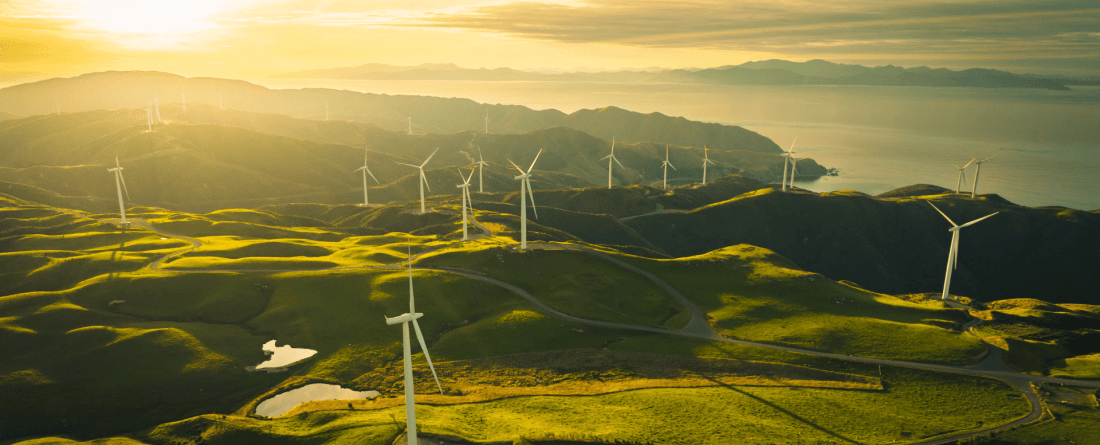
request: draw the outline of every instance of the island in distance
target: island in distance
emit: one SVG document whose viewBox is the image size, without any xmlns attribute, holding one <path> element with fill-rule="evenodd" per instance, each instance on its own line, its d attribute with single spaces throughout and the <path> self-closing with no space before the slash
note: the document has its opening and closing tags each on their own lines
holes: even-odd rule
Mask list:
<svg viewBox="0 0 1100 445">
<path fill-rule="evenodd" d="M 782 146 L 743 128 L 607 107 L 566 113 L 435 97 L 378 95 L 325 89 L 275 90 L 236 80 L 184 77 L 160 72 L 106 72 L 0 88 L 0 328 L 0 442 L 25 444 L 318 443 L 406 444 L 410 432 L 435 443 L 583 444 L 814 443 L 1033 443 L 1057 437 L 1099 441 L 1100 331 L 1100 211 L 1015 205 L 989 186 L 975 196 L 933 185 L 917 184 L 875 196 L 849 191 L 816 193 L 791 186 L 790 178 L 827 176 L 829 168 L 804 157 L 789 165 Z M 278 412 L 259 409 L 262 403 L 312 388 L 328 393 Z M 302 360 L 254 373 L 276 346 L 302 349 Z M 995 214 L 963 230 L 957 256 L 949 256 L 952 226 Z M 943 300 L 945 259 L 953 274 Z"/>
</svg>

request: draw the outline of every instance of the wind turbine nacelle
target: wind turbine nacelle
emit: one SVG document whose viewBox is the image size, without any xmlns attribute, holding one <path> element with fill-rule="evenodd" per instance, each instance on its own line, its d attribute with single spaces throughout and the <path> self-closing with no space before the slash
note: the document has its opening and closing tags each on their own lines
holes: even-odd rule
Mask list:
<svg viewBox="0 0 1100 445">
<path fill-rule="evenodd" d="M 405 314 L 391 318 L 386 317 L 386 321 L 388 325 L 392 325 L 404 323 L 415 320 L 422 317 L 424 315 L 421 313 L 407 313 Z"/>
<path fill-rule="evenodd" d="M 517 180 L 526 179 L 530 177 L 530 175 L 528 174 L 523 175 L 516 176 L 513 178 Z"/>
<path fill-rule="evenodd" d="M 115 168 L 111 168 L 107 170 L 110 172 L 115 172 L 123 170 L 123 168 L 121 167 L 117 167 Z"/>
<path fill-rule="evenodd" d="M 355 170 L 355 172 L 362 171 L 362 170 L 366 170 L 368 168 L 364 166 L 365 167 L 361 167 Z"/>
</svg>

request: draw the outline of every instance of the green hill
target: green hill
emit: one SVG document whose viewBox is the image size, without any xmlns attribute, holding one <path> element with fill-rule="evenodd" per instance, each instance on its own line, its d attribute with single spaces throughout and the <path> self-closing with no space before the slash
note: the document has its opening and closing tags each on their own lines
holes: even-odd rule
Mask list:
<svg viewBox="0 0 1100 445">
<path fill-rule="evenodd" d="M 875 291 L 891 293 L 933 292 L 942 288 L 951 225 L 926 202 L 928 198 L 959 224 L 996 212 L 1002 213 L 962 232 L 958 268 L 954 271 L 951 293 L 983 300 L 1011 298 L 1036 298 L 1056 302 L 1100 303 L 1100 281 L 1091 271 L 1100 269 L 1100 214 L 1057 207 L 1028 208 L 1014 205 L 994 195 L 982 195 L 977 201 L 958 195 L 935 195 L 923 197 L 877 198 L 858 193 L 840 192 L 816 194 L 799 191 L 784 193 L 768 188 L 686 212 L 669 212 L 641 216 L 624 222 L 644 238 L 676 257 L 697 254 L 725 246 L 743 243 L 769 248 L 804 268 L 835 279 L 852 281 Z"/>
</svg>

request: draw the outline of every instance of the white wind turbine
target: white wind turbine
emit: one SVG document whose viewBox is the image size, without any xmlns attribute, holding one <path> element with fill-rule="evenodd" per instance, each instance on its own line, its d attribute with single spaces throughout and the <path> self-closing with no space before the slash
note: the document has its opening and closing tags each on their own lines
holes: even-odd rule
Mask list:
<svg viewBox="0 0 1100 445">
<path fill-rule="evenodd" d="M 600 160 L 608 159 L 609 163 L 608 182 L 608 189 L 612 188 L 612 161 L 620 166 L 620 167 L 626 169 L 622 165 L 617 159 L 614 155 L 615 138 L 613 135 L 613 142 L 611 146 L 611 154 Z"/>
<path fill-rule="evenodd" d="M 488 110 L 486 111 L 485 122 L 485 134 L 489 134 L 488 127 L 490 121 L 489 118 L 488 114 L 489 114 Z"/>
<path fill-rule="evenodd" d="M 943 292 L 941 297 L 944 301 L 948 299 L 952 271 L 957 267 L 958 249 L 960 234 L 961 229 L 974 224 L 980 221 L 995 215 L 1000 212 L 994 213 L 962 225 L 961 226 L 956 224 L 933 204 L 928 201 L 941 215 L 951 223 L 953 227 L 949 231 L 953 232 L 951 243 L 949 250 L 949 254 L 946 271 Z"/>
<path fill-rule="evenodd" d="M 793 183 L 795 178 L 797 174 L 797 168 L 796 163 L 799 158 L 790 157 L 791 165 L 792 166 L 790 178 L 789 187 L 785 187 L 784 189 L 789 188 L 793 190 Z"/>
<path fill-rule="evenodd" d="M 463 176 L 460 169 L 459 171 L 460 175 L 463 179 L 463 184 L 457 185 L 455 186 L 462 189 L 463 208 L 462 212 L 463 218 L 463 239 L 464 241 L 468 239 L 468 229 L 467 206 L 468 201 L 472 211 L 472 198 L 470 198 L 469 191 L 470 182 L 472 179 L 473 169 L 468 177 Z"/>
<path fill-rule="evenodd" d="M 152 113 L 151 109 L 152 105 L 151 102 L 147 107 L 146 109 L 147 113 L 147 124 L 148 132 L 152 131 L 151 127 L 152 119 Z"/>
<path fill-rule="evenodd" d="M 666 143 L 666 158 L 663 162 L 664 177 L 663 178 L 663 189 L 667 190 L 667 171 L 668 167 L 672 167 L 675 171 L 677 169 L 669 162 L 668 157 L 668 146 Z"/>
<path fill-rule="evenodd" d="M 707 152 L 708 150 L 706 146 L 704 146 L 704 160 L 702 165 L 703 171 L 703 181 L 704 186 L 706 182 L 707 164 L 716 165 L 713 161 L 710 161 Z"/>
<path fill-rule="evenodd" d="M 429 355 L 424 338 L 416 320 L 425 314 L 415 312 L 411 265 L 411 242 L 409 252 L 409 283 L 410 287 L 409 312 L 393 318 L 385 317 L 387 325 L 402 324 L 404 379 L 407 422 L 407 443 L 411 445 L 418 444 L 415 417 L 415 407 L 410 335 L 409 330 L 409 323 L 412 323 L 417 338 L 434 377 L 441 394 L 443 394 L 442 388 Z"/>
<path fill-rule="evenodd" d="M 526 173 L 511 160 L 508 161 L 520 172 L 520 176 L 515 176 L 515 179 L 521 180 L 521 243 L 520 250 L 526 250 L 526 199 L 529 194 L 531 200 L 532 208 L 535 213 L 535 217 L 537 220 L 537 209 L 535 205 L 529 179 L 534 166 L 542 150 L 541 148 Z M 527 195 L 523 194 L 526 188 Z"/>
<path fill-rule="evenodd" d="M 129 223 L 126 217 L 125 208 L 123 198 L 123 192 L 125 191 L 127 200 L 129 200 L 128 190 L 126 187 L 122 172 L 123 169 L 120 165 L 116 154 L 116 167 L 108 169 L 109 172 L 115 173 L 116 185 L 120 209 L 121 221 L 121 225 L 128 225 Z"/>
<path fill-rule="evenodd" d="M 786 192 L 787 188 L 787 167 L 789 162 L 793 155 L 793 151 L 794 145 L 797 139 L 796 137 L 792 142 L 792 144 L 788 151 L 780 155 L 784 157 L 784 168 L 782 184 L 782 191 Z"/>
<path fill-rule="evenodd" d="M 483 193 L 483 166 L 488 165 L 485 161 L 484 162 L 480 147 L 478 144 L 479 160 L 476 164 L 478 165 L 479 183 L 479 193 Z"/>
<path fill-rule="evenodd" d="M 438 147 L 423 163 L 418 166 L 410 164 L 399 163 L 397 164 L 413 167 L 419 169 L 420 187 L 420 194 L 421 214 L 426 213 L 425 207 L 424 194 L 424 187 L 427 186 L 427 181 L 424 172 L 423 168 L 430 160 L 438 150 Z M 428 186 L 428 190 L 430 193 L 430 186 Z"/>
<path fill-rule="evenodd" d="M 976 163 L 976 169 L 972 186 L 971 199 L 975 198 L 976 194 L 976 187 L 978 182 L 981 164 L 985 162 L 994 158 L 1000 155 L 996 155 L 979 161 L 975 158 L 972 157 L 972 162 Z"/>
<path fill-rule="evenodd" d="M 161 122 L 162 121 L 161 116 L 159 110 L 159 96 L 156 96 L 155 99 L 154 103 L 155 109 L 155 114 L 157 122 Z"/>
<path fill-rule="evenodd" d="M 954 165 L 953 166 L 957 169 L 959 174 L 957 183 L 956 194 L 960 193 L 961 186 L 965 181 L 965 170 L 970 164 L 974 162 L 974 159 L 971 159 L 968 163 L 961 167 Z"/>
<path fill-rule="evenodd" d="M 368 193 L 367 178 L 368 173 L 377 183 L 381 184 L 374 175 L 369 170 L 367 166 L 367 154 L 369 151 L 365 149 L 364 165 L 355 171 L 363 171 L 363 181 L 364 203 L 364 207 L 369 206 Z"/>
</svg>

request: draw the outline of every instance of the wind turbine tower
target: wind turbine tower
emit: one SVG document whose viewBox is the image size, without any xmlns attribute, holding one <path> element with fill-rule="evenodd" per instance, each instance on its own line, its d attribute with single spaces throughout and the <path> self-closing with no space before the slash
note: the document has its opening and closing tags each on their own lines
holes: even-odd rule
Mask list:
<svg viewBox="0 0 1100 445">
<path fill-rule="evenodd" d="M 797 168 L 796 163 L 799 158 L 790 157 L 791 167 L 792 167 L 791 172 L 789 186 L 784 189 L 788 188 L 793 189 L 793 182 L 797 174 Z"/>
<path fill-rule="evenodd" d="M 463 221 L 463 236 L 462 240 L 464 241 L 468 239 L 468 229 L 467 206 L 468 201 L 472 208 L 472 199 L 470 198 L 469 191 L 470 182 L 473 175 L 473 169 L 468 177 L 462 175 L 461 170 L 459 170 L 460 175 L 463 179 L 463 183 L 456 186 L 458 188 L 462 189 L 463 211 L 462 209 Z"/>
<path fill-rule="evenodd" d="M 707 165 L 708 163 L 712 165 L 717 165 L 711 161 L 710 162 L 707 152 L 708 150 L 706 146 L 704 146 L 704 159 L 702 167 L 703 169 L 703 179 L 702 184 L 706 184 Z"/>
<path fill-rule="evenodd" d="M 488 164 L 483 160 L 482 152 L 478 144 L 479 157 L 479 161 L 477 163 L 478 167 L 479 181 L 479 193 L 483 193 L 483 167 Z"/>
<path fill-rule="evenodd" d="M 787 170 L 789 162 L 793 155 L 793 151 L 794 145 L 797 139 L 796 137 L 792 142 L 792 144 L 788 151 L 780 155 L 784 157 L 784 169 L 782 183 L 782 190 L 783 192 L 787 191 Z"/>
<path fill-rule="evenodd" d="M 620 167 L 626 169 L 622 165 L 617 159 L 614 155 L 615 138 L 613 135 L 613 142 L 611 148 L 611 154 L 600 160 L 608 159 L 609 163 L 608 182 L 608 188 L 611 189 L 612 187 L 612 161 L 620 166 Z"/>
<path fill-rule="evenodd" d="M 953 234 L 949 250 L 949 254 L 945 276 L 944 286 L 941 299 L 946 300 L 948 299 L 952 271 L 957 267 L 958 249 L 961 229 L 974 224 L 980 221 L 995 215 L 1000 212 L 994 213 L 972 221 L 961 226 L 956 224 L 933 204 L 929 201 L 927 202 L 948 220 L 953 227 L 949 229 Z"/>
<path fill-rule="evenodd" d="M 422 317 L 422 313 L 415 312 L 411 265 L 411 243 L 410 241 L 409 256 L 409 283 L 410 287 L 409 312 L 393 318 L 385 317 L 387 325 L 402 324 L 403 355 L 405 396 L 407 419 L 407 443 L 411 445 L 418 445 L 415 417 L 414 383 L 413 378 L 409 325 L 411 321 L 422 350 L 442 396 L 443 392 L 426 346 L 422 332 L 416 320 Z"/>
<path fill-rule="evenodd" d="M 961 167 L 954 165 L 953 166 L 957 169 L 959 174 L 957 183 L 956 194 L 960 193 L 961 186 L 965 181 L 965 170 L 970 164 L 974 162 L 973 157 L 968 163 Z"/>
<path fill-rule="evenodd" d="M 399 163 L 397 164 L 413 167 L 419 169 L 420 187 L 420 196 L 421 214 L 426 213 L 424 195 L 424 189 L 427 183 L 423 168 L 430 160 L 438 150 L 438 147 L 420 166 L 409 164 Z M 428 190 L 430 193 L 430 186 L 428 186 Z"/>
<path fill-rule="evenodd" d="M 116 154 L 116 167 L 107 170 L 114 173 L 115 173 L 116 185 L 120 209 L 121 220 L 121 224 L 125 226 L 130 225 L 126 217 L 125 208 L 123 198 L 123 192 L 125 191 L 127 200 L 129 200 L 128 190 L 126 187 L 122 172 L 123 169 L 120 165 Z"/>
<path fill-rule="evenodd" d="M 161 116 L 159 110 L 159 96 L 156 96 L 155 99 L 154 103 L 155 107 L 155 114 L 157 122 L 161 122 L 162 121 Z"/>
<path fill-rule="evenodd" d="M 972 157 L 972 162 L 976 163 L 976 170 L 972 186 L 972 190 L 971 197 L 972 199 L 976 197 L 976 187 L 978 182 L 981 164 L 994 158 L 999 155 L 996 155 L 979 161 L 975 158 Z"/>
<path fill-rule="evenodd" d="M 668 167 L 672 167 L 675 171 L 677 169 L 669 162 L 668 157 L 668 146 L 666 143 L 666 158 L 663 162 L 663 170 L 664 174 L 663 179 L 663 189 L 667 191 L 667 171 Z"/>
<path fill-rule="evenodd" d="M 369 152 L 365 147 L 364 165 L 355 171 L 363 171 L 363 181 L 364 203 L 364 207 L 369 206 L 368 193 L 367 178 L 368 173 L 377 183 L 381 184 L 377 179 L 369 170 L 367 166 L 367 153 Z"/>
<path fill-rule="evenodd" d="M 521 173 L 513 179 L 521 180 L 521 243 L 520 250 L 526 250 L 526 199 L 529 194 L 533 210 L 537 220 L 537 209 L 535 205 L 529 179 L 534 166 L 542 150 L 541 148 L 526 173 L 511 160 L 508 161 Z M 526 188 L 527 195 L 523 194 Z"/>
<path fill-rule="evenodd" d="M 489 114 L 488 110 L 486 111 L 485 120 L 485 134 L 489 134 L 488 128 L 489 122 L 489 118 L 488 114 Z"/>
</svg>

